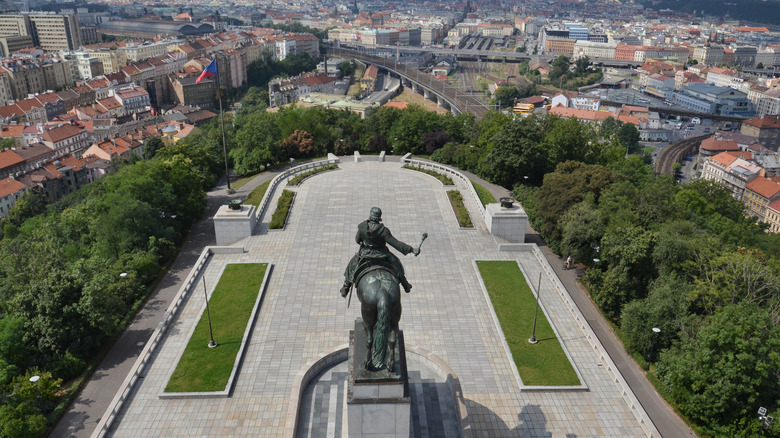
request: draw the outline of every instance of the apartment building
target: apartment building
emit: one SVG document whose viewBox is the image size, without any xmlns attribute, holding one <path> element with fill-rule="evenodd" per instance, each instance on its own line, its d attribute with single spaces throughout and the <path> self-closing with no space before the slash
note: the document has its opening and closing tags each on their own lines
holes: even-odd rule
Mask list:
<svg viewBox="0 0 780 438">
<path fill-rule="evenodd" d="M 34 45 L 48 51 L 76 50 L 81 46 L 81 35 L 76 14 L 34 13 L 27 14 L 0 14 L 0 34 L 7 35 L 20 35 L 32 37 Z"/>
</svg>

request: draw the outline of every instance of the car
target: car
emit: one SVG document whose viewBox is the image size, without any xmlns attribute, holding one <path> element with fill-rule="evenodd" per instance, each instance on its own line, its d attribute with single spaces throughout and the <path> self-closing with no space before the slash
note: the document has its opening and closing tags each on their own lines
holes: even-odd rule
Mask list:
<svg viewBox="0 0 780 438">
<path fill-rule="evenodd" d="M 710 128 L 705 128 L 704 131 L 705 135 L 707 133 L 710 133 Z"/>
<path fill-rule="evenodd" d="M 683 158 L 685 159 L 683 160 L 688 161 L 692 161 L 692 157 L 688 156 L 687 156 Z"/>
</svg>

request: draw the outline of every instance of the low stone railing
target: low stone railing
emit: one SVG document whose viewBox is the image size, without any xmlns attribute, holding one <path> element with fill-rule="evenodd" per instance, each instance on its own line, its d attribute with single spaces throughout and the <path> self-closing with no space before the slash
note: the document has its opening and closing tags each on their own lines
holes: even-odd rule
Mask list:
<svg viewBox="0 0 780 438">
<path fill-rule="evenodd" d="M 340 159 L 330 152 L 327 159 L 305 163 L 291 168 L 281 173 L 271 180 L 265 194 L 256 211 L 256 224 L 259 224 L 263 214 L 265 213 L 266 209 L 278 186 L 289 177 L 298 173 L 311 170 L 320 167 L 339 163 Z"/>
<path fill-rule="evenodd" d="M 648 437 L 660 437 L 661 435 L 650 418 L 610 356 L 606 351 L 590 325 L 574 301 L 546 258 L 537 245 L 531 245 L 530 249 L 538 261 L 542 269 L 551 281 L 559 297 L 565 304 L 572 316 L 574 321 L 584 333 L 589 344 L 595 351 L 607 372 L 611 375 L 611 379 L 618 388 L 624 400 Z"/>
<path fill-rule="evenodd" d="M 244 247 L 206 247 L 196 262 L 176 296 L 170 305 L 148 341 L 136 360 L 128 374 L 97 425 L 91 436 L 93 438 L 102 438 L 107 434 L 120 411 L 139 378 L 143 377 L 144 372 L 149 361 L 181 306 L 183 301 L 198 284 L 196 280 L 213 254 L 234 253 L 244 253 Z"/>
</svg>

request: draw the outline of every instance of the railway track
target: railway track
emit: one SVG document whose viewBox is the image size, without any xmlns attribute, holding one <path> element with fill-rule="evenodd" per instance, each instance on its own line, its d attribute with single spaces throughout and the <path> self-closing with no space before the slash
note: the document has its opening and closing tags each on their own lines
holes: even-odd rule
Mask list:
<svg viewBox="0 0 780 438">
<path fill-rule="evenodd" d="M 670 145 L 661 151 L 655 164 L 655 174 L 661 174 L 674 175 L 673 163 L 681 162 L 684 157 L 692 152 L 696 151 L 701 141 L 713 135 L 714 134 L 708 134 L 679 141 Z"/>
</svg>

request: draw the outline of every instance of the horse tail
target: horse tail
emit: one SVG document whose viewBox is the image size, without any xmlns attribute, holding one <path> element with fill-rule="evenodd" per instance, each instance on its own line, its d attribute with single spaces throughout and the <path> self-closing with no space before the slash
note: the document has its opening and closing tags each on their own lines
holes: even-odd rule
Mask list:
<svg viewBox="0 0 780 438">
<path fill-rule="evenodd" d="M 387 350 L 387 338 L 389 315 L 389 306 L 387 294 L 381 290 L 379 299 L 377 303 L 377 321 L 374 329 L 375 335 L 373 344 L 372 359 L 372 364 L 375 369 L 382 369 L 385 365 Z"/>
</svg>

